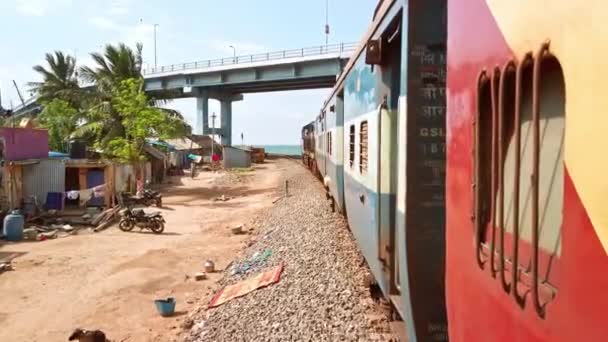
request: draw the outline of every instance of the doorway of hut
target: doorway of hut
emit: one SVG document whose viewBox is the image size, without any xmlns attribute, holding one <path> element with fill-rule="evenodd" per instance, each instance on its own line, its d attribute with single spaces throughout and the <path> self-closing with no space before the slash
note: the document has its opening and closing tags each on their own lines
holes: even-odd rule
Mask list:
<svg viewBox="0 0 608 342">
<path fill-rule="evenodd" d="M 97 207 L 103 207 L 105 203 L 105 196 L 95 196 L 93 189 L 94 188 L 105 183 L 104 168 L 88 168 L 66 167 L 65 172 L 65 209 L 74 208 Z"/>
<path fill-rule="evenodd" d="M 79 201 L 80 190 L 79 177 L 79 168 L 65 168 L 65 208 L 77 208 L 80 206 Z"/>
</svg>

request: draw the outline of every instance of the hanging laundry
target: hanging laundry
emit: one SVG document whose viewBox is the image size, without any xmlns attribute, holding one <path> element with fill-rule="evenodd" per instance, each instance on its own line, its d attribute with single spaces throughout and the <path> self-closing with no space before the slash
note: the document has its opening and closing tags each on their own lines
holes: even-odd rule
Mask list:
<svg viewBox="0 0 608 342">
<path fill-rule="evenodd" d="M 74 191 L 69 191 L 66 193 L 66 197 L 70 200 L 75 200 L 79 199 L 80 192 L 76 190 L 72 190 Z"/>
<path fill-rule="evenodd" d="M 93 190 L 92 188 L 90 189 L 81 190 L 79 191 L 80 197 L 80 206 L 86 206 L 86 204 L 92 197 L 93 199 Z"/>
<path fill-rule="evenodd" d="M 93 196 L 96 198 L 103 197 L 105 196 L 106 184 L 102 184 L 93 188 Z"/>
</svg>

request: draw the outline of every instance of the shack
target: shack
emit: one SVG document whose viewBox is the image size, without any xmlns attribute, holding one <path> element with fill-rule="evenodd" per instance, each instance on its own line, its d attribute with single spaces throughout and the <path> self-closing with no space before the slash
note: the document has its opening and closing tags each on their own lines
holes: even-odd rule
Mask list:
<svg viewBox="0 0 608 342">
<path fill-rule="evenodd" d="M 224 168 L 228 169 L 233 168 L 246 168 L 251 167 L 251 150 L 247 149 L 228 146 L 223 146 L 223 164 Z"/>
<path fill-rule="evenodd" d="M 168 159 L 166 155 L 152 145 L 147 144 L 144 146 L 144 150 L 149 161 L 149 174 L 148 171 L 148 167 L 146 164 L 146 172 L 149 177 L 151 183 L 159 184 L 163 182 L 168 164 Z"/>
<path fill-rule="evenodd" d="M 190 168 L 190 164 L 192 161 L 188 156 L 193 155 L 204 156 L 204 148 L 193 140 L 187 137 L 182 137 L 184 138 L 172 139 L 167 140 L 164 142 L 171 146 L 171 150 L 169 153 L 169 161 L 171 165 L 180 169 L 186 169 Z"/>
<path fill-rule="evenodd" d="M 222 154 L 222 147 L 221 143 L 213 140 L 211 136 L 207 135 L 191 135 L 190 138 L 202 147 L 201 156 L 210 156 L 212 153 L 212 147 L 215 154 L 220 155 Z"/>
<path fill-rule="evenodd" d="M 64 190 L 66 194 L 65 206 L 82 207 L 88 206 L 97 207 L 111 207 L 115 188 L 114 181 L 114 168 L 112 163 L 104 160 L 78 159 L 65 159 L 65 183 Z M 78 197 L 75 196 L 78 192 Z"/>
<path fill-rule="evenodd" d="M 33 159 L 48 158 L 49 148 L 49 140 L 48 131 L 43 129 L 26 128 L 14 127 L 16 128 L 6 127 L 0 127 L 0 160 L 9 161 L 13 161 Z"/>
<path fill-rule="evenodd" d="M 30 168 L 39 163 L 39 159 L 44 159 L 48 158 L 49 149 L 48 144 L 48 131 L 39 129 L 15 127 L 2 127 L 0 130 L 0 159 L 1 163 L 0 172 L 0 207 L 4 210 L 14 209 L 21 206 L 24 199 L 32 195 L 33 192 L 31 187 L 26 187 L 24 192 L 24 173 L 28 180 L 32 178 Z"/>
</svg>

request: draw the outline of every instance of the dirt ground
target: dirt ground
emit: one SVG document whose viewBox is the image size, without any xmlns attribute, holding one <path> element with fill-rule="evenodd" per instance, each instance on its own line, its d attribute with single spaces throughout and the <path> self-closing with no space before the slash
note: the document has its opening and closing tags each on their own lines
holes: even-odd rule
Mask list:
<svg viewBox="0 0 608 342">
<path fill-rule="evenodd" d="M 223 173 L 202 172 L 194 179 L 187 177 L 175 178 L 172 185 L 167 185 L 163 193 L 164 208 L 160 210 L 165 216 L 167 222 L 165 234 L 157 235 L 136 230 L 127 234 L 114 227 L 100 233 L 83 232 L 75 236 L 40 242 L 0 243 L 0 258 L 19 254 L 13 261 L 14 270 L 0 275 L 0 341 L 65 341 L 74 328 L 102 329 L 112 341 L 170 341 L 179 333 L 181 323 L 198 302 L 208 296 L 220 274 L 211 274 L 208 280 L 196 282 L 192 277 L 194 273 L 202 271 L 206 259 L 213 259 L 218 269 L 225 268 L 248 239 L 248 235 L 232 235 L 229 227 L 250 221 L 260 209 L 271 206 L 283 172 L 287 167 L 293 167 L 293 162 L 277 159 L 255 167 L 255 171 L 246 173 L 233 173 L 229 176 Z M 173 296 L 177 299 L 176 316 L 169 318 L 160 318 L 153 304 L 153 299 Z M 212 201 L 220 195 L 237 196 L 226 202 Z M 225 182 L 236 177 L 241 181 Z"/>
</svg>

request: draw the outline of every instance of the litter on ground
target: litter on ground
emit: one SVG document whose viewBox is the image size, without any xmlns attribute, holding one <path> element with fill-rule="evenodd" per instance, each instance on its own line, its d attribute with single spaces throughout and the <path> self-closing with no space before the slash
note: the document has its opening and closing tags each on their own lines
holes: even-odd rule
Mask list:
<svg viewBox="0 0 608 342">
<path fill-rule="evenodd" d="M 263 265 L 266 261 L 272 254 L 272 251 L 269 249 L 267 249 L 262 252 L 258 252 L 254 253 L 250 259 L 243 262 L 239 264 L 236 264 L 231 267 L 230 274 L 233 276 L 239 274 L 243 274 L 256 269 Z"/>
<path fill-rule="evenodd" d="M 209 304 L 210 309 L 211 308 L 219 306 L 233 299 L 244 296 L 257 289 L 276 283 L 280 280 L 280 276 L 283 269 L 283 263 L 269 270 L 261 273 L 248 279 L 244 280 L 233 285 L 227 286 L 222 289 L 214 296 Z"/>
</svg>

